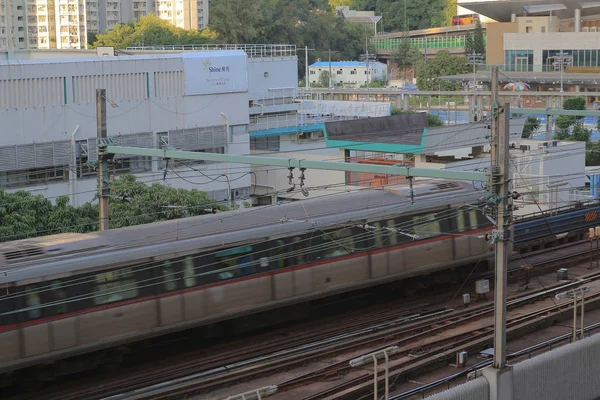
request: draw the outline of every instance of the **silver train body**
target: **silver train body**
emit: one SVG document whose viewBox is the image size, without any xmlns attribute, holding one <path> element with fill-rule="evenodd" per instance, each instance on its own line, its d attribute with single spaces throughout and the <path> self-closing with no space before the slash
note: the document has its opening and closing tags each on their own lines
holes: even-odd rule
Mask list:
<svg viewBox="0 0 600 400">
<path fill-rule="evenodd" d="M 0 373 L 6 377 L 21 369 L 59 363 L 67 358 L 107 349 L 148 338 L 353 290 L 488 260 L 492 254 L 488 243 L 480 237 L 491 229 L 486 219 L 470 205 L 480 201 L 484 192 L 475 190 L 471 184 L 430 180 L 415 185 L 413 202 L 406 186 L 328 196 L 324 198 L 184 219 L 87 234 L 64 234 L 22 240 L 0 244 Z"/>
</svg>

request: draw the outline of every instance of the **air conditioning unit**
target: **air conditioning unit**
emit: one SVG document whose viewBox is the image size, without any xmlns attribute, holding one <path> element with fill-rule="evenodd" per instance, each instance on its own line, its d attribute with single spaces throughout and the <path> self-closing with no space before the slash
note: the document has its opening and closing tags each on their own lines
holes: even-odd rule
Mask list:
<svg viewBox="0 0 600 400">
<path fill-rule="evenodd" d="M 551 147 L 558 147 L 558 142 L 557 140 L 553 140 L 551 143 Z"/>
<path fill-rule="evenodd" d="M 531 150 L 531 146 L 529 145 L 520 145 L 520 150 L 524 152 L 526 151 L 530 151 Z"/>
<path fill-rule="evenodd" d="M 548 148 L 549 146 L 549 142 L 540 142 L 542 143 L 538 143 L 538 149 Z"/>
</svg>

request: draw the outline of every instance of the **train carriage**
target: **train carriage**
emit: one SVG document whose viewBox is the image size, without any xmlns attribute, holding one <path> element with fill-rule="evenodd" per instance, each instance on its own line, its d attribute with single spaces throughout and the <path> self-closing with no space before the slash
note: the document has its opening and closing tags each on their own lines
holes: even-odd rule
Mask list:
<svg viewBox="0 0 600 400">
<path fill-rule="evenodd" d="M 404 185 L 362 191 L 297 202 L 86 234 L 64 234 L 21 240 L 0 245 L 0 372 L 6 379 L 19 370 L 46 365 L 62 365 L 50 371 L 55 374 L 72 371 L 67 361 L 76 356 L 105 354 L 98 351 L 169 333 L 397 280 L 426 275 L 468 264 L 485 264 L 492 254 L 488 242 L 481 239 L 492 225 L 476 205 L 485 195 L 468 183 L 443 182 L 431 180 L 415 184 L 412 192 Z"/>
</svg>

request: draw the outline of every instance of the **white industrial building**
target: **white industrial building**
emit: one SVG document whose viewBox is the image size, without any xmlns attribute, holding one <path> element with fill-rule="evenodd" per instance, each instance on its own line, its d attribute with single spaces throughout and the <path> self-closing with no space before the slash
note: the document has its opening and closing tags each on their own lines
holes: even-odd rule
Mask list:
<svg viewBox="0 0 600 400">
<path fill-rule="evenodd" d="M 297 58 L 293 46 L 272 46 L 270 52 L 259 55 L 255 52 L 231 51 L 198 52 L 119 57 L 0 62 L 0 118 L 5 134 L 0 137 L 0 188 L 11 190 L 23 189 L 52 198 L 67 194 L 75 206 L 94 199 L 96 187 L 96 175 L 87 164 L 87 160 L 95 160 L 96 114 L 95 93 L 97 88 L 107 89 L 107 134 L 120 144 L 142 147 L 172 147 L 185 150 L 240 154 L 250 154 L 249 119 L 251 114 L 291 112 L 298 107 L 294 102 L 297 83 Z M 249 166 L 223 163 L 184 165 L 171 163 L 164 183 L 174 187 L 203 190 L 219 201 L 247 199 L 250 194 L 251 179 Z M 148 182 L 163 181 L 164 160 L 139 157 L 117 157 L 110 173 L 134 172 L 140 181 Z M 218 73 L 209 66 L 222 67 Z M 218 179 L 224 173 L 228 178 Z"/>
<path fill-rule="evenodd" d="M 322 73 L 330 73 L 332 86 L 340 86 L 352 88 L 358 88 L 374 80 L 387 78 L 387 65 L 379 62 L 371 62 L 367 64 L 366 62 L 345 61 L 327 62 L 319 61 L 309 66 L 309 83 L 312 85 L 319 84 Z"/>
</svg>

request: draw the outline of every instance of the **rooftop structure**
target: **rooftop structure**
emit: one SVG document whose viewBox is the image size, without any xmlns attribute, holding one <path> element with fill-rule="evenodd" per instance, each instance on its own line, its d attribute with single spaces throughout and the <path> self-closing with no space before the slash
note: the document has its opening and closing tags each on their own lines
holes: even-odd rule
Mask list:
<svg viewBox="0 0 600 400">
<path fill-rule="evenodd" d="M 551 14 L 561 19 L 575 18 L 576 14 L 582 17 L 597 15 L 600 13 L 600 4 L 596 1 L 566 0 L 504 0 L 500 1 L 494 0 L 458 0 L 458 6 L 468 9 L 472 11 L 486 16 L 498 22 L 507 22 L 514 21 L 516 16 L 526 16 L 546 15 Z"/>
<path fill-rule="evenodd" d="M 319 84 L 322 73 L 328 73 L 331 69 L 331 85 L 355 88 L 362 86 L 375 79 L 383 79 L 387 74 L 387 65 L 379 62 L 370 62 L 367 69 L 367 63 L 363 62 L 348 61 L 326 62 L 319 61 L 309 66 L 309 83 L 312 85 Z"/>
<path fill-rule="evenodd" d="M 377 23 L 383 18 L 380 16 L 375 16 L 375 13 L 372 11 L 361 11 L 351 10 L 349 6 L 337 6 L 336 10 L 338 14 L 342 14 L 347 21 L 353 23 L 367 24 L 373 27 L 375 34 L 377 33 Z"/>
<path fill-rule="evenodd" d="M 52 197 L 68 194 L 74 205 L 93 200 L 96 184 L 95 173 L 86 162 L 95 159 L 96 116 L 95 91 L 99 88 L 106 89 L 108 135 L 118 143 L 141 147 L 168 147 L 207 152 L 250 153 L 249 120 L 252 114 L 273 114 L 298 110 L 294 100 L 297 89 L 297 57 L 248 57 L 244 52 L 234 50 L 109 57 L 5 61 L 0 61 L 0 110 L 5 128 L 14 133 L 0 138 L 0 187 L 10 190 L 25 189 Z M 174 187 L 200 188 L 219 201 L 231 198 L 242 199 L 250 196 L 251 176 L 249 167 L 232 164 L 203 164 L 200 168 L 208 175 L 230 170 L 230 184 L 201 176 L 188 166 L 168 165 L 178 173 L 166 177 L 165 183 Z M 166 166 L 161 158 L 117 157 L 110 173 L 134 172 L 140 180 L 152 182 L 165 178 L 162 171 Z M 252 102 L 260 102 L 260 107 L 252 107 Z"/>
</svg>

